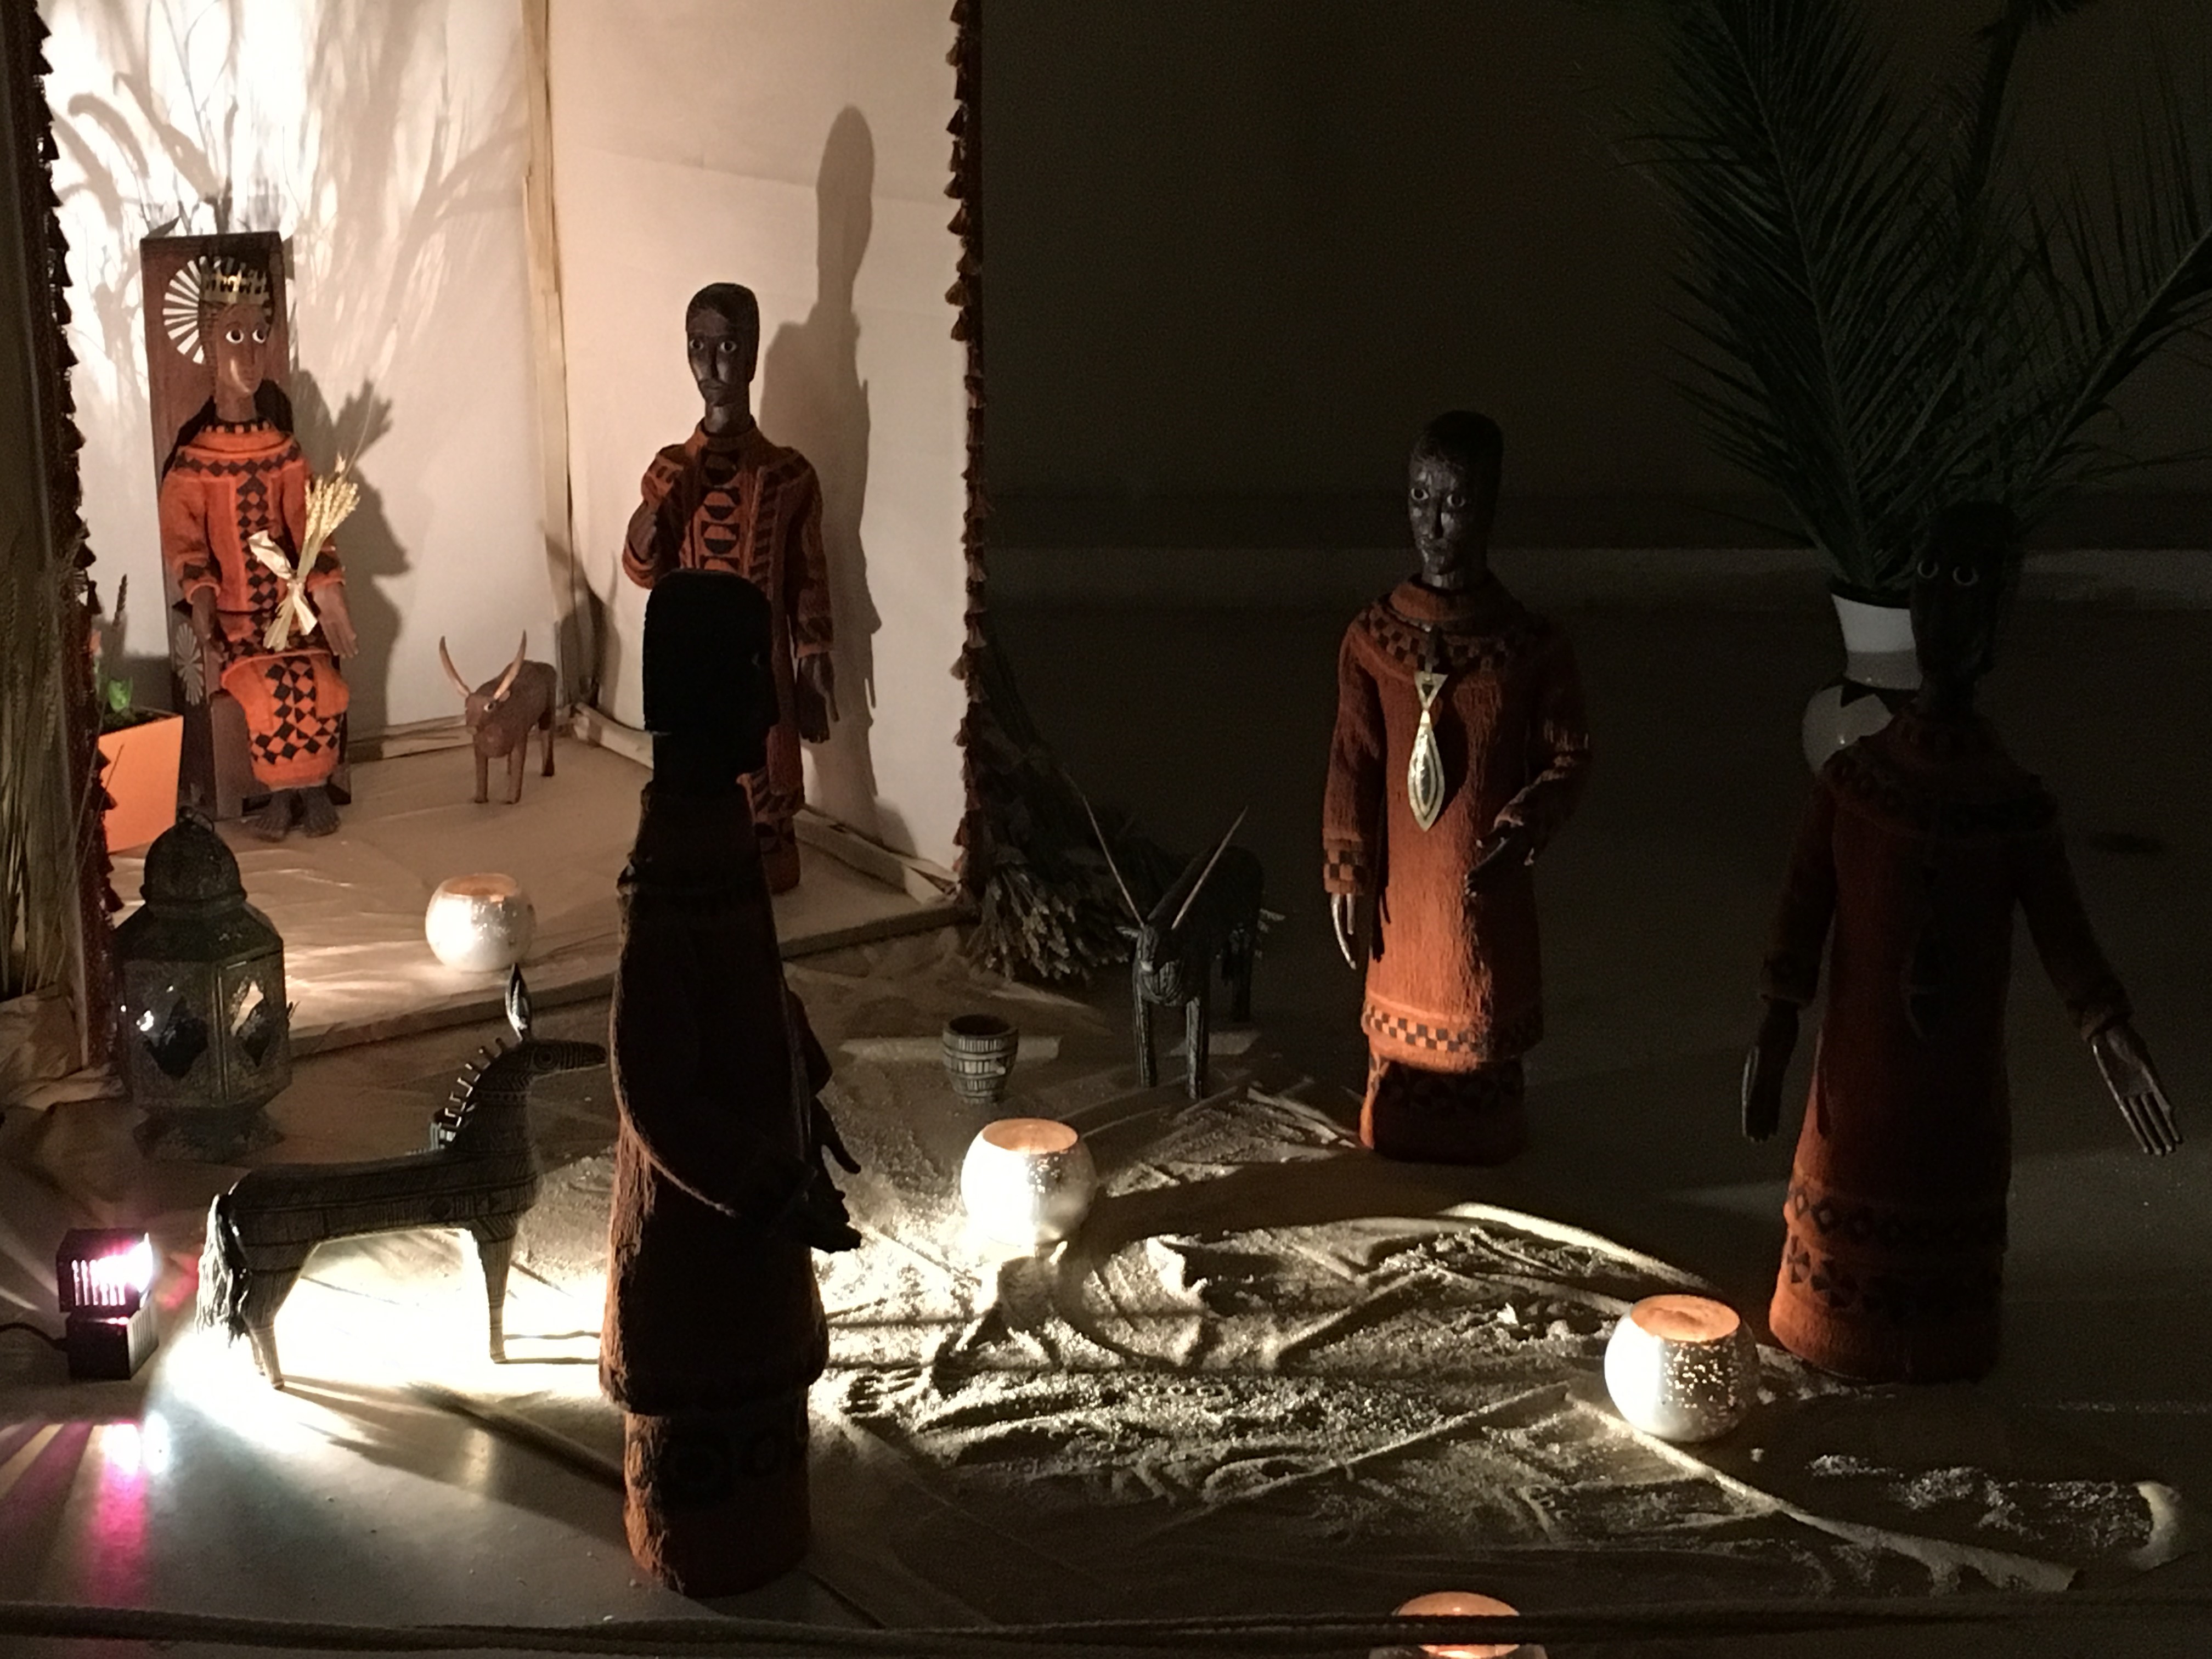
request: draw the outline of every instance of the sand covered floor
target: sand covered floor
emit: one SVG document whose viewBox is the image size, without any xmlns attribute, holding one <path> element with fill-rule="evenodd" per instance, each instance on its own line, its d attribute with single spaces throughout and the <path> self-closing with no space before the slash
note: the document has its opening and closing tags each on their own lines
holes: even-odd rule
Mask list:
<svg viewBox="0 0 2212 1659">
<path fill-rule="evenodd" d="M 1254 1033 L 1229 1033 L 1206 1100 L 1137 1086 L 1121 1030 L 1081 1004 L 970 975 L 945 936 L 850 950 L 790 969 L 840 1067 L 830 1101 L 865 1172 L 847 1182 L 866 1248 L 821 1263 L 833 1361 L 813 1392 L 817 1547 L 805 1571 L 820 1590 L 883 1623 L 1385 1607 L 1425 1588 L 1475 1582 L 1527 1607 L 1666 1597 L 2061 1588 L 2129 1577 L 2180 1551 L 2181 1499 L 2154 1476 L 2055 1438 L 1972 1390 L 1849 1391 L 1763 1349 L 1763 1410 L 1717 1445 L 1674 1449 L 1631 1431 L 1605 1401 L 1601 1356 L 1613 1321 L 1638 1296 L 1699 1285 L 1695 1275 L 1588 1232 L 1469 1196 L 1469 1176 L 1375 1160 L 1348 1135 L 1349 1100 L 1284 1071 Z M 526 1225 L 507 1313 L 510 1364 L 489 1363 L 471 1248 L 458 1236 L 418 1233 L 328 1248 L 317 1255 L 277 1328 L 295 1397 L 340 1434 L 362 1431 L 395 1392 L 465 1413 L 618 1484 L 620 1418 L 598 1397 L 594 1367 L 609 1170 L 599 1105 L 547 1101 L 548 1192 Z M 1048 1254 L 1015 1255 L 971 1236 L 956 1194 L 960 1157 L 982 1117 L 955 1101 L 927 1041 L 948 1013 L 987 1006 L 1011 1016 L 1030 1040 L 1004 1112 L 1065 1118 L 1091 1142 L 1104 1193 L 1081 1234 Z M 167 1358 L 175 1383 L 228 1392 L 261 1388 L 245 1352 L 195 1334 Z M 701 1286 L 701 1318 L 733 1287 Z"/>
</svg>

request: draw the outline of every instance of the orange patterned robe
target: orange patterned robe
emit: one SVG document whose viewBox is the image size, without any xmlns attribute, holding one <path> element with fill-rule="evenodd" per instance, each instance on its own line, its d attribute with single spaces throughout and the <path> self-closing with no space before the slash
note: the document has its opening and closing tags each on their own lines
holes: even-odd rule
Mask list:
<svg viewBox="0 0 2212 1659">
<path fill-rule="evenodd" d="M 797 882 L 799 865 L 792 821 L 805 801 L 801 750 L 795 714 L 795 671 L 798 659 L 832 649 L 832 617 L 821 529 L 822 506 L 818 482 L 810 464 L 796 451 L 773 444 L 753 424 L 741 433 L 709 435 L 698 428 L 684 443 L 660 449 L 645 474 L 641 492 L 653 514 L 623 549 L 623 568 L 631 579 L 649 590 L 670 569 L 702 568 L 729 571 L 750 580 L 771 601 L 771 647 L 780 715 L 769 739 L 767 766 L 744 780 L 771 890 L 784 891 Z"/>
<path fill-rule="evenodd" d="M 1788 1234 L 1770 1315 L 1775 1336 L 1811 1364 L 1863 1381 L 1942 1381 L 1982 1375 L 1997 1358 L 2011 1148 L 2003 1035 L 2015 904 L 2023 911 L 2045 965 L 2085 1038 L 2128 1017 L 2129 1002 L 2090 931 L 2060 838 L 2055 802 L 2037 780 L 2010 760 L 1984 720 L 1933 720 L 1909 709 L 1825 766 L 1798 835 L 1762 978 L 1766 998 L 1803 1006 L 1814 995 L 1826 947 L 1830 985 L 1784 1213 Z"/>
<path fill-rule="evenodd" d="M 1520 1058 L 1542 1035 L 1540 980 L 1534 878 L 1528 866 L 1492 870 L 1472 898 L 1464 887 L 1479 846 L 1498 826 L 1521 824 L 1540 850 L 1564 823 L 1581 794 L 1589 749 L 1577 672 L 1564 633 L 1521 606 L 1492 576 L 1466 593 L 1443 594 L 1409 580 L 1368 607 L 1347 629 L 1340 654 L 1338 712 L 1323 809 L 1324 885 L 1329 892 L 1374 898 L 1377 921 L 1361 1018 L 1371 1054 L 1362 1139 L 1389 1156 L 1488 1163 L 1512 1156 L 1522 1141 Z M 1432 665 L 1449 674 L 1431 712 L 1447 790 L 1440 817 L 1425 831 L 1413 818 L 1406 781 L 1420 714 L 1414 672 Z"/>
<path fill-rule="evenodd" d="M 308 466 L 296 441 L 266 421 L 232 423 L 213 422 L 178 449 L 161 480 L 159 500 L 162 557 L 184 605 L 203 588 L 213 592 L 222 689 L 238 700 L 246 719 L 251 766 L 257 782 L 272 790 L 325 783 L 340 757 L 340 723 L 349 694 L 319 629 L 303 638 L 295 628 L 292 649 L 271 653 L 263 644 L 264 633 L 276 616 L 286 586 L 248 549 L 249 539 L 262 531 L 295 562 L 303 532 Z M 335 550 L 325 545 L 305 585 L 308 596 L 343 579 Z"/>
</svg>

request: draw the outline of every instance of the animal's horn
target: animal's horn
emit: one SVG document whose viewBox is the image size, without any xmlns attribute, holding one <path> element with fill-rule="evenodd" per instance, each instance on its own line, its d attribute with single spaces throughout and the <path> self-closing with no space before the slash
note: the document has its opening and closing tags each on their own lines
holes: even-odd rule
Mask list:
<svg viewBox="0 0 2212 1659">
<path fill-rule="evenodd" d="M 523 665 L 527 647 L 526 630 L 523 635 L 514 659 L 506 670 L 492 693 L 490 701 L 496 702 L 506 696 Z"/>
<path fill-rule="evenodd" d="M 444 670 L 455 687 L 465 699 L 473 694 L 473 689 L 466 682 L 455 666 L 450 655 L 445 638 L 441 636 L 439 642 L 439 653 Z"/>
<path fill-rule="evenodd" d="M 1170 931 L 1180 927 L 1221 855 L 1227 848 L 1249 812 L 1249 806 L 1239 814 L 1218 844 L 1170 924 Z"/>
<path fill-rule="evenodd" d="M 1141 927 L 1144 922 L 1143 915 L 1136 905 L 1114 859 L 1087 796 L 1077 787 L 1076 792 L 1090 820 L 1096 838 L 1126 905 L 1134 921 Z"/>
<path fill-rule="evenodd" d="M 508 1022 L 519 1042 L 530 1041 L 532 1024 L 532 1009 L 527 988 L 518 964 L 512 969 L 506 992 L 506 1012 Z"/>
</svg>

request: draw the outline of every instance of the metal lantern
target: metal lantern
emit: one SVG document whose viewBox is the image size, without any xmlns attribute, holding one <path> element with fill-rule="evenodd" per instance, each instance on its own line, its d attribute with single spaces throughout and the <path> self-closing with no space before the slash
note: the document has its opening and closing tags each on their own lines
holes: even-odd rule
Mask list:
<svg viewBox="0 0 2212 1659">
<path fill-rule="evenodd" d="M 266 917 L 247 902 L 236 860 L 204 815 L 187 808 L 148 850 L 143 890 L 145 902 L 116 930 L 125 1071 L 133 1097 L 149 1116 L 138 1133 L 142 1146 L 158 1154 L 223 1161 L 278 1138 L 261 1109 L 289 1082 L 291 1057 L 282 939 Z"/>
<path fill-rule="evenodd" d="M 155 1257 L 150 1237 L 143 1231 L 129 1229 L 78 1229 L 66 1232 L 56 1254 L 58 1302 L 65 1316 L 64 1349 L 71 1378 L 80 1380 L 127 1380 L 159 1344 L 153 1310 L 145 1299 L 155 1274 Z"/>
</svg>

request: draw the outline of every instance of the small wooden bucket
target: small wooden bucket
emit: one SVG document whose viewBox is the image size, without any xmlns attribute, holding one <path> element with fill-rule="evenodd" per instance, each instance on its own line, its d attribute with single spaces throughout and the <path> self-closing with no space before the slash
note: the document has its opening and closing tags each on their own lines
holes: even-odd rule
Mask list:
<svg viewBox="0 0 2212 1659">
<path fill-rule="evenodd" d="M 964 1103 L 994 1108 L 1006 1096 L 1009 1077 L 1019 1045 L 1019 1030 L 1009 1022 L 994 1015 L 970 1014 L 955 1017 L 946 1024 L 943 1034 L 944 1062 L 954 1091 Z"/>
</svg>

